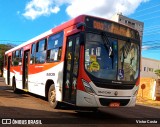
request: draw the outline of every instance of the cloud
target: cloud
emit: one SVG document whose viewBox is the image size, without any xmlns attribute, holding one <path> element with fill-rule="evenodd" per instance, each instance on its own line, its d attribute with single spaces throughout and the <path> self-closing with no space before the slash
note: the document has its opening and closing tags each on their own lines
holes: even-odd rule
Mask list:
<svg viewBox="0 0 160 127">
<path fill-rule="evenodd" d="M 159 43 L 154 42 L 150 42 L 146 44 L 145 42 L 142 46 L 142 50 L 144 51 L 148 50 L 152 50 L 157 51 L 155 50 L 159 51 L 160 47 L 160 43 L 158 42 Z"/>
<path fill-rule="evenodd" d="M 148 50 L 152 48 L 151 46 L 142 46 L 142 50 Z"/>
<path fill-rule="evenodd" d="M 31 1 L 27 3 L 25 9 L 25 13 L 22 14 L 25 18 L 33 20 L 41 16 L 47 16 L 53 13 L 58 13 L 60 10 L 60 8 L 54 4 L 54 0 L 31 0 Z"/>
<path fill-rule="evenodd" d="M 139 5 L 143 2 L 146 2 L 150 0 L 100 0 L 96 1 L 90 0 L 72 0 L 72 1 L 67 8 L 66 11 L 69 16 L 73 18 L 74 17 L 81 14 L 89 14 L 97 16 L 106 17 L 104 18 L 109 18 L 114 14 L 118 12 L 122 12 L 123 15 L 128 15 L 134 13 L 134 12 Z"/>
<path fill-rule="evenodd" d="M 81 14 L 86 14 L 103 17 L 105 18 L 109 18 L 114 14 L 118 12 L 122 12 L 123 15 L 128 15 L 132 14 L 141 3 L 147 2 L 150 0 L 97 0 L 99 1 L 93 0 L 32 0 L 28 3 L 27 4 L 25 9 L 25 13 L 22 15 L 29 19 L 35 20 L 37 17 L 50 15 L 50 14 L 55 13 L 55 14 L 59 12 L 62 5 L 65 5 L 66 9 L 66 13 L 72 18 L 77 16 Z"/>
</svg>

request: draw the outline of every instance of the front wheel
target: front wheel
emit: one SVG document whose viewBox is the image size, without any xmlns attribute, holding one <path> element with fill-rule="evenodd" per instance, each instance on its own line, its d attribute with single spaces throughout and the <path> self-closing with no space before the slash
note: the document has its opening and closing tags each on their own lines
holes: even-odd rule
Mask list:
<svg viewBox="0 0 160 127">
<path fill-rule="evenodd" d="M 48 101 L 51 107 L 55 109 L 59 107 L 59 103 L 60 102 L 56 101 L 56 91 L 54 85 L 55 84 L 52 84 L 49 89 L 48 96 Z"/>
</svg>

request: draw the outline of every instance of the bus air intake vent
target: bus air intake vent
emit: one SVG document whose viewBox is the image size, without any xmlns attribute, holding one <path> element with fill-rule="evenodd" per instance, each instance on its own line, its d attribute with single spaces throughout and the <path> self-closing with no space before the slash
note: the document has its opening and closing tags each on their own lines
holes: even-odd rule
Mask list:
<svg viewBox="0 0 160 127">
<path fill-rule="evenodd" d="M 111 104 L 109 103 L 115 102 L 119 102 L 120 104 L 120 106 L 125 106 L 129 103 L 130 99 L 110 99 L 100 98 L 99 100 L 101 104 L 101 105 L 105 106 L 109 106 Z"/>
</svg>

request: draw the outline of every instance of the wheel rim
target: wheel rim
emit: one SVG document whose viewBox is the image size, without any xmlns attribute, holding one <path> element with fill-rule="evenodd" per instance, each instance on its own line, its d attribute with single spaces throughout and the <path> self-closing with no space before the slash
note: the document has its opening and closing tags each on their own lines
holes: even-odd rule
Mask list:
<svg viewBox="0 0 160 127">
<path fill-rule="evenodd" d="M 51 103 L 55 103 L 56 97 L 55 89 L 54 91 L 53 89 L 50 93 L 50 101 Z"/>
</svg>

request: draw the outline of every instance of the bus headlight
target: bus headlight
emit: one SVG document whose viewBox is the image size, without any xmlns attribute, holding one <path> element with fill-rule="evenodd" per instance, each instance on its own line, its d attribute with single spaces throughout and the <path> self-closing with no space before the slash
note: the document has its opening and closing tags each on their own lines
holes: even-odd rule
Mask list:
<svg viewBox="0 0 160 127">
<path fill-rule="evenodd" d="M 91 94 L 95 94 L 94 90 L 92 88 L 88 82 L 83 79 L 82 80 L 83 84 L 87 93 Z"/>
</svg>

